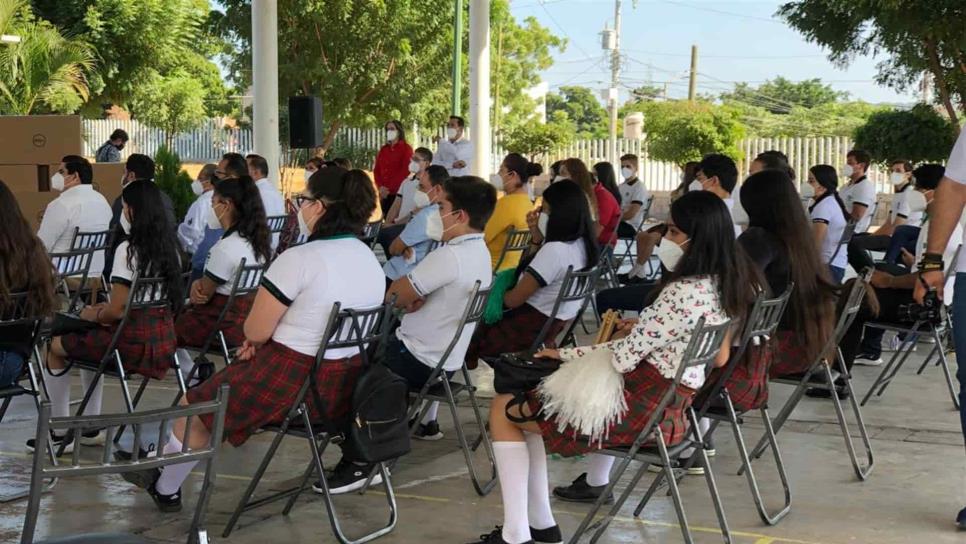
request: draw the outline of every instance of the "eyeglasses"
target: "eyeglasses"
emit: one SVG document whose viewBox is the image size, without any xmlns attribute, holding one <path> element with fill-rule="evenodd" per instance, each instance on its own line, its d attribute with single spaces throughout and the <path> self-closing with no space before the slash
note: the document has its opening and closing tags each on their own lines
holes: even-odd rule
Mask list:
<svg viewBox="0 0 966 544">
<path fill-rule="evenodd" d="M 294 201 L 297 208 L 301 208 L 305 202 L 310 202 L 317 201 L 317 198 L 301 195 L 297 195 Z"/>
</svg>

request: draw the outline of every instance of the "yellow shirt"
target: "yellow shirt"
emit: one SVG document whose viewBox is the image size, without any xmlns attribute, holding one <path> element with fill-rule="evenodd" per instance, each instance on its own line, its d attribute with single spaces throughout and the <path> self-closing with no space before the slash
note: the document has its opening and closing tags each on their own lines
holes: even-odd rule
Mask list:
<svg viewBox="0 0 966 544">
<path fill-rule="evenodd" d="M 523 230 L 527 229 L 526 216 L 533 208 L 533 204 L 526 193 L 506 195 L 498 200 L 493 213 L 486 225 L 484 232 L 486 244 L 491 255 L 491 264 L 495 267 L 498 262 L 507 239 L 509 229 Z M 516 267 L 519 263 L 521 253 L 515 252 L 507 255 L 500 265 L 500 270 Z"/>
</svg>

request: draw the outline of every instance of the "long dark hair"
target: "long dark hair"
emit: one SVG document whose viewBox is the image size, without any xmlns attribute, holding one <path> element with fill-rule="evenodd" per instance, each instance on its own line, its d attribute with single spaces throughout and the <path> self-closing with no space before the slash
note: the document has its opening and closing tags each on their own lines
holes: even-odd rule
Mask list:
<svg viewBox="0 0 966 544">
<path fill-rule="evenodd" d="M 759 289 L 765 285 L 764 279 L 740 245 L 736 243 L 731 215 L 723 201 L 714 194 L 704 191 L 693 191 L 682 196 L 671 205 L 670 216 L 675 226 L 689 236 L 689 243 L 684 246 L 684 253 L 675 268 L 662 278 L 661 288 L 681 278 L 696 276 L 712 276 L 720 293 L 722 307 L 730 318 L 743 320 L 754 303 Z"/>
<path fill-rule="evenodd" d="M 122 199 L 131 211 L 131 227 L 127 240 L 129 244 L 126 257 L 128 266 L 133 270 L 135 260 L 138 266 L 137 272 L 142 277 L 164 277 L 168 297 L 173 310 L 177 312 L 184 303 L 183 284 L 178 245 L 165 213 L 160 189 L 150 180 L 136 180 L 126 185 L 122 192 Z"/>
<path fill-rule="evenodd" d="M 545 243 L 557 241 L 563 242 L 582 241 L 586 255 L 586 262 L 582 270 L 587 270 L 597 265 L 599 257 L 599 249 L 594 232 L 594 225 L 585 193 L 577 184 L 569 180 L 563 180 L 549 186 L 542 195 L 543 201 L 550 207 Z M 518 277 L 526 268 L 533 259 L 535 253 L 522 260 L 517 270 Z"/>
<path fill-rule="evenodd" d="M 5 183 L 0 180 L 0 320 L 4 317 L 10 305 L 10 296 L 15 292 L 28 291 L 27 310 L 30 315 L 47 315 L 53 311 L 55 304 L 53 275 L 51 262 L 41 241 L 32 231 L 29 224 L 23 215 L 13 195 Z"/>
<path fill-rule="evenodd" d="M 622 198 L 616 182 L 616 176 L 614 168 L 612 164 L 608 162 L 597 162 L 593 167 L 597 182 L 601 184 L 609 192 L 614 196 L 619 206 L 622 202 Z"/>
<path fill-rule="evenodd" d="M 391 125 L 397 130 L 398 134 L 396 141 L 406 143 L 405 131 L 402 124 L 399 120 L 394 119 L 385 123 L 383 126 Z"/>
<path fill-rule="evenodd" d="M 575 158 L 569 158 L 563 161 L 563 165 L 566 169 L 568 174 L 568 178 L 579 186 L 587 196 L 593 209 L 592 214 L 597 211 L 597 201 L 596 196 L 593 190 L 593 185 L 591 175 L 585 164 L 582 160 Z"/>
<path fill-rule="evenodd" d="M 376 207 L 377 196 L 373 187 L 371 178 L 362 170 L 347 171 L 337 165 L 317 170 L 310 178 L 306 189 L 313 197 L 322 200 L 326 207 L 326 212 L 316 223 L 313 228 L 313 237 L 324 237 L 345 234 L 360 235 Z"/>
<path fill-rule="evenodd" d="M 272 258 L 271 243 L 271 234 L 267 224 L 267 219 L 260 193 L 254 182 L 250 176 L 243 176 L 237 179 L 228 179 L 214 182 L 214 194 L 222 198 L 231 201 L 235 211 L 235 222 L 232 228 L 251 245 L 256 256 L 264 263 L 268 263 Z"/>
<path fill-rule="evenodd" d="M 814 358 L 832 333 L 835 319 L 835 300 L 839 289 L 829 280 L 827 266 L 821 258 L 811 233 L 809 223 L 792 180 L 784 170 L 763 170 L 747 178 L 740 190 L 740 201 L 749 218 L 749 228 L 758 227 L 776 236 L 781 242 L 789 263 L 790 279 L 795 284 L 785 316 L 791 329 L 798 335 L 799 344 L 806 348 L 808 361 Z"/>
<path fill-rule="evenodd" d="M 838 182 L 838 174 L 833 166 L 821 164 L 810 167 L 810 172 L 812 173 L 819 185 L 826 189 L 825 194 L 815 200 L 813 204 L 809 208 L 810 213 L 822 200 L 830 197 L 835 199 L 841 211 L 846 222 L 852 221 L 851 215 L 847 210 L 837 190 Z"/>
</svg>

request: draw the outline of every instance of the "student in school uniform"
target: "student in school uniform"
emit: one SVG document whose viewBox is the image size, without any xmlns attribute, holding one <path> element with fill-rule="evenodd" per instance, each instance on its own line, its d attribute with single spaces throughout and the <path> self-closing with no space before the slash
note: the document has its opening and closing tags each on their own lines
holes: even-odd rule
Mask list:
<svg viewBox="0 0 966 544">
<path fill-rule="evenodd" d="M 651 196 L 638 174 L 639 166 L 639 158 L 632 154 L 626 154 L 620 157 L 621 173 L 624 182 L 619 185 L 621 196 L 621 222 L 618 226 L 617 234 L 621 238 L 634 238 L 639 228 L 646 219 L 643 207 Z"/>
<path fill-rule="evenodd" d="M 208 228 L 224 230 L 224 234 L 209 252 L 202 277 L 192 283 L 189 291 L 190 305 L 176 320 L 175 326 L 179 347 L 178 356 L 185 373 L 190 371 L 191 359 L 184 347 L 201 347 L 213 331 L 232 291 L 234 278 L 242 260 L 248 265 L 268 263 L 272 258 L 271 239 L 259 190 L 250 177 L 244 176 L 238 179 L 215 180 L 211 204 L 205 220 Z M 243 326 L 252 304 L 254 296 L 236 298 L 220 326 L 230 348 L 240 346 L 244 339 Z"/>
<path fill-rule="evenodd" d="M 505 311 L 503 318 L 495 324 L 482 326 L 477 330 L 470 347 L 467 362 L 472 366 L 482 357 L 528 349 L 550 317 L 568 269 L 579 271 L 595 266 L 598 261 L 599 251 L 588 201 L 582 189 L 573 181 L 565 180 L 553 184 L 544 192 L 542 207 L 534 210 L 528 219 L 532 234 L 532 245 L 517 268 L 517 284 L 505 292 L 503 299 Z M 579 301 L 562 303 L 544 342 L 550 346 L 567 321 L 576 318 L 581 305 Z"/>
<path fill-rule="evenodd" d="M 434 241 L 439 241 L 441 233 L 433 231 L 430 225 L 433 215 L 439 215 L 439 201 L 443 195 L 443 184 L 449 177 L 446 169 L 438 165 L 432 165 L 420 176 L 419 189 L 414 198 L 419 210 L 405 225 L 399 236 L 393 240 L 388 249 L 389 258 L 384 267 L 386 286 L 406 275 L 427 255 Z"/>
<path fill-rule="evenodd" d="M 849 244 L 849 263 L 855 271 L 873 267 L 875 263 L 868 252 L 873 251 L 887 252 L 892 245 L 893 235 L 899 227 L 914 228 L 917 234 L 923 220 L 923 208 L 914 209 L 917 199 L 913 174 L 913 167 L 910 161 L 900 159 L 891 161 L 889 182 L 894 188 L 892 201 L 886 221 L 872 234 L 858 232 Z"/>
<path fill-rule="evenodd" d="M 374 208 L 375 193 L 370 183 L 347 183 L 348 173 L 340 167 L 327 167 L 313 174 L 302 194 L 296 198 L 301 232 L 308 236 L 309 242 L 289 249 L 275 260 L 265 275 L 244 328 L 246 338 L 235 362 L 189 392 L 182 404 L 204 402 L 214 399 L 221 384 L 228 383 L 231 387 L 224 427 L 226 440 L 237 447 L 262 426 L 281 421 L 291 406 L 292 399 L 304 382 L 312 366 L 334 303 L 340 302 L 343 308 L 369 309 L 382 304 L 384 293 L 381 269 L 371 249 L 358 239 Z M 319 395 L 325 406 L 323 415 L 309 395 L 308 405 L 313 418 L 324 416 L 337 425 L 345 425 L 354 385 L 361 369 L 361 358 L 356 348 L 328 350 L 318 373 Z M 191 462 L 155 469 L 124 474 L 128 481 L 146 489 L 162 512 L 180 511 L 181 506 L 181 486 L 196 463 Z M 191 447 L 204 447 L 210 442 L 211 417 L 201 417 L 202 424 L 191 425 L 189 435 L 183 419 L 176 422 L 164 449 L 166 453 L 180 451 L 184 441 Z"/>
<path fill-rule="evenodd" d="M 103 325 L 86 331 L 54 337 L 47 358 L 47 366 L 52 373 L 45 378 L 54 417 L 69 416 L 71 375 L 60 371 L 66 368 L 69 360 L 100 361 L 124 315 L 126 302 L 135 277 L 164 277 L 168 306 L 130 312 L 117 348 L 127 374 L 138 374 L 155 379 L 163 379 L 171 365 L 176 347 L 176 341 L 173 317 L 183 303 L 183 284 L 177 240 L 166 219 L 160 190 L 152 181 L 141 179 L 126 184 L 120 197 L 122 205 L 119 223 L 126 237 L 117 247 L 110 274 L 111 292 L 110 302 L 84 307 L 79 317 Z M 100 414 L 103 382 L 100 379 L 85 411 L 86 416 Z M 99 442 L 100 435 L 95 431 L 92 436 L 83 435 L 81 440 Z M 85 391 L 91 379 L 82 374 Z M 65 437 L 55 437 L 55 446 L 59 446 Z M 32 450 L 34 440 L 28 440 L 28 448 Z M 72 451 L 72 444 L 68 444 L 66 451 Z"/>
<path fill-rule="evenodd" d="M 853 217 L 837 191 L 838 180 L 834 168 L 828 165 L 816 165 L 809 170 L 808 181 L 814 192 L 814 202 L 809 208 L 815 240 L 822 257 L 827 264 L 833 280 L 837 283 L 841 283 L 848 263 L 848 246 L 840 244 L 843 233 L 848 223 Z"/>
<path fill-rule="evenodd" d="M 399 193 L 400 197 L 395 200 L 386 214 L 385 220 L 378 237 L 378 242 L 383 248 L 385 255 L 389 256 L 389 246 L 402 232 L 406 224 L 418 210 L 415 199 L 416 194 L 419 190 L 420 179 L 428 167 L 432 164 L 433 156 L 432 152 L 423 146 L 415 149 L 409 165 L 410 177 L 403 181 Z"/>
<path fill-rule="evenodd" d="M 866 232 L 871 224 L 875 210 L 876 198 L 876 191 L 874 183 L 866 176 L 871 163 L 871 155 L 865 150 L 852 149 L 847 154 L 847 159 L 840 172 L 841 176 L 847 178 L 848 182 L 838 193 L 851 220 L 856 223 L 855 232 L 860 234 Z"/>
</svg>

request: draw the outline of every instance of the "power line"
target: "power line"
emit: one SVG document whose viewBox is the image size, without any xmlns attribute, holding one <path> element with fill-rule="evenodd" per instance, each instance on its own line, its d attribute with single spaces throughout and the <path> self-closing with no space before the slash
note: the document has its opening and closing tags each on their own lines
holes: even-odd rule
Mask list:
<svg viewBox="0 0 966 544">
<path fill-rule="evenodd" d="M 665 3 L 689 8 L 701 11 L 742 18 L 761 21 L 785 26 L 784 22 L 773 19 L 727 11 L 701 6 L 693 5 L 688 3 L 671 0 L 665 0 Z"/>
<path fill-rule="evenodd" d="M 775 60 L 792 59 L 815 58 L 826 58 L 826 55 L 789 55 L 759 56 L 723 55 L 702 55 L 702 58 L 729 59 L 734 60 Z M 634 49 L 627 49 L 625 50 L 649 55 L 688 58 L 691 54 L 650 51 Z"/>
<path fill-rule="evenodd" d="M 587 57 L 591 57 L 591 55 L 582 48 L 577 41 L 573 40 L 569 34 L 556 19 L 546 7 L 546 0 L 542 0 L 538 3 L 547 16 L 551 21 L 565 36 L 569 42 L 573 43 L 576 48 Z"/>
</svg>

